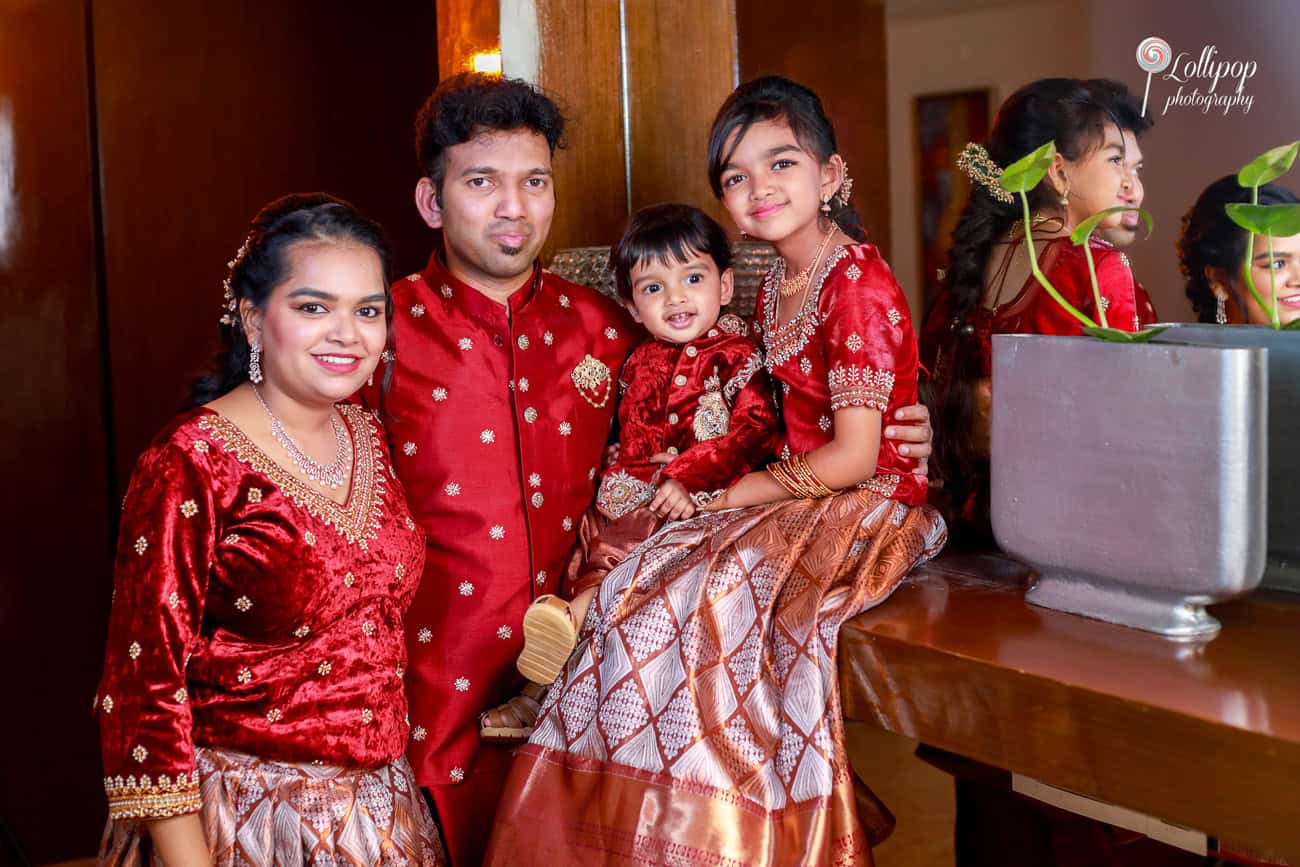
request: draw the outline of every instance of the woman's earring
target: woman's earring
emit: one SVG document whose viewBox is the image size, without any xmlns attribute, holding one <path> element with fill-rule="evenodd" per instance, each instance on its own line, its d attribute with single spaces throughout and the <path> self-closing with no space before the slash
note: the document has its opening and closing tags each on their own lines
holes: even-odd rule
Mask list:
<svg viewBox="0 0 1300 867">
<path fill-rule="evenodd" d="M 824 197 L 823 202 L 820 209 L 823 214 L 829 215 L 831 212 L 831 208 L 829 203 L 831 196 L 828 195 Z"/>
<path fill-rule="evenodd" d="M 1059 196 L 1058 203 L 1062 206 L 1068 206 L 1068 192 L 1064 192 Z"/>
<path fill-rule="evenodd" d="M 367 380 L 367 387 L 373 387 L 373 370 Z"/>
<path fill-rule="evenodd" d="M 248 373 L 250 382 L 257 384 L 261 383 L 264 379 L 260 362 L 261 350 L 260 343 L 256 343 L 251 344 L 250 349 Z"/>
<path fill-rule="evenodd" d="M 1225 297 L 1216 294 L 1216 309 L 1215 320 L 1217 325 L 1226 325 L 1228 321 L 1227 317 Z"/>
</svg>

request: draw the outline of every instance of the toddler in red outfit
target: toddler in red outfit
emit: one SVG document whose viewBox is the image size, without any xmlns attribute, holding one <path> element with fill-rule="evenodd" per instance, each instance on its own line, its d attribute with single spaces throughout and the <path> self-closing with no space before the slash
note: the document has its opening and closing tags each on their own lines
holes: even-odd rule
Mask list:
<svg viewBox="0 0 1300 867">
<path fill-rule="evenodd" d="M 758 345 L 739 316 L 720 313 L 734 293 L 730 245 L 723 229 L 701 210 L 680 203 L 649 206 L 636 214 L 609 258 L 618 291 L 633 318 L 650 334 L 630 355 L 620 379 L 618 455 L 603 472 L 596 502 L 583 518 L 565 583 L 570 602 L 555 596 L 538 597 L 523 617 L 524 645 L 517 667 L 534 685 L 550 684 L 559 674 L 575 646 L 586 612 L 605 575 L 668 521 L 688 518 L 772 456 L 780 419 Z M 481 734 L 487 739 L 515 740 L 530 735 L 541 689 L 531 685 L 523 695 L 482 716 Z"/>
</svg>

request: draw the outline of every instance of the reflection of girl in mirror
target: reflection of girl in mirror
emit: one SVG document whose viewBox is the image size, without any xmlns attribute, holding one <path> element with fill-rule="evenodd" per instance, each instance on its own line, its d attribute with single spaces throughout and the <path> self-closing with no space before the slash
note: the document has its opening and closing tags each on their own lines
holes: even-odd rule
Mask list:
<svg viewBox="0 0 1300 867">
<path fill-rule="evenodd" d="M 1182 234 L 1178 244 L 1180 267 L 1187 281 L 1185 291 L 1201 323 L 1271 325 L 1269 315 L 1252 296 L 1241 272 L 1247 246 L 1247 232 L 1232 222 L 1224 207 L 1230 203 L 1250 203 L 1252 190 L 1240 186 L 1235 176 L 1225 176 L 1206 188 L 1184 218 Z M 1273 239 L 1271 256 L 1268 239 L 1256 235 L 1251 265 L 1253 281 L 1261 296 L 1270 304 L 1270 270 L 1276 287 L 1280 321 L 1284 325 L 1300 317 L 1300 235 Z M 1258 205 L 1296 204 L 1300 199 L 1286 188 L 1270 183 L 1260 187 Z"/>
<path fill-rule="evenodd" d="M 392 470 L 379 421 L 348 400 L 372 374 L 387 343 L 390 305 L 382 231 L 344 202 L 315 194 L 282 198 L 263 208 L 230 268 L 222 320 L 225 349 L 214 372 L 194 385 L 193 408 L 169 421 L 136 463 L 123 507 L 104 672 L 96 698 L 110 814 L 101 862 L 108 865 L 363 862 L 381 852 L 403 863 L 444 864 L 438 837 L 404 754 L 410 735 L 401 673 L 406 659 L 401 621 L 421 575 L 425 546 Z"/>
<path fill-rule="evenodd" d="M 1106 80 L 1044 79 L 1026 85 L 1011 96 L 1000 109 L 986 149 L 969 144 L 960 163 L 972 181 L 970 194 L 954 233 L 942 290 L 928 313 L 921 339 L 921 360 L 932 373 L 932 408 L 943 435 L 936 439 L 936 466 L 954 513 L 948 523 L 981 542 L 989 542 L 987 510 L 991 336 L 998 333 L 1081 334 L 1081 325 L 1055 302 L 1034 277 L 1024 241 L 1022 203 L 997 184 L 1002 168 L 1051 140 L 1056 142 L 1057 156 L 1041 184 L 1029 194 L 1033 239 L 1043 273 L 1069 301 L 1095 320 L 1099 320 L 1084 251 L 1070 242 L 1069 231 L 1093 214 L 1115 206 L 1139 207 L 1143 200 L 1139 138 L 1152 124 L 1123 85 Z M 1131 243 L 1140 227 L 1138 213 L 1130 211 L 1108 215 L 1094 234 L 1091 246 L 1108 325 L 1130 331 L 1155 320 L 1155 312 L 1119 247 Z"/>
</svg>

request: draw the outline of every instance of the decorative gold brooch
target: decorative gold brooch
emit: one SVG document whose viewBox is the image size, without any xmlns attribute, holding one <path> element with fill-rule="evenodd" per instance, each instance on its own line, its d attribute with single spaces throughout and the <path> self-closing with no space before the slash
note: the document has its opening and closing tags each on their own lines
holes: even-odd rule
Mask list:
<svg viewBox="0 0 1300 867">
<path fill-rule="evenodd" d="M 612 390 L 612 379 L 609 367 L 588 353 L 583 360 L 577 364 L 571 373 L 571 377 L 580 395 L 591 405 L 596 408 L 603 408 L 609 400 Z M 599 400 L 595 399 L 599 394 Z"/>
</svg>

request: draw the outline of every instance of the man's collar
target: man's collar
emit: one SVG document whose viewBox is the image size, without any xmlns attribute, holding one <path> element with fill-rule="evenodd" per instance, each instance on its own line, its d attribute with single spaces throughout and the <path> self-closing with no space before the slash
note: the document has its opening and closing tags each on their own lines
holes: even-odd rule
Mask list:
<svg viewBox="0 0 1300 867">
<path fill-rule="evenodd" d="M 494 319 L 504 311 L 501 304 L 454 275 L 447 266 L 444 253 L 440 248 L 433 250 L 422 276 L 431 290 L 452 302 L 484 318 Z M 534 261 L 531 271 L 521 279 L 520 287 L 509 296 L 507 306 L 511 314 L 520 310 L 533 299 L 541 280 L 542 269 L 539 262 Z"/>
</svg>

